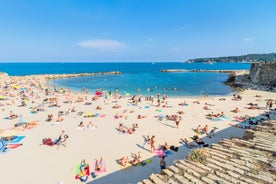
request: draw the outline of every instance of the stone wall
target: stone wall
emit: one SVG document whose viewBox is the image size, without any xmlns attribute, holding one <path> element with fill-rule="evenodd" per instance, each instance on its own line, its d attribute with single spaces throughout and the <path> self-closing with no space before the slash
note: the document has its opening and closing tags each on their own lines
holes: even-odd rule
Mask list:
<svg viewBox="0 0 276 184">
<path fill-rule="evenodd" d="M 252 82 L 265 85 L 268 85 L 272 83 L 276 84 L 276 63 L 252 63 L 251 66 L 250 73 L 249 75 Z"/>
<path fill-rule="evenodd" d="M 173 165 L 166 168 L 159 174 L 153 174 L 147 179 L 142 180 L 137 184 L 216 184 L 229 184 L 233 183 L 242 184 L 251 184 L 255 183 L 262 184 L 276 184 L 276 178 L 276 120 L 263 121 L 262 125 L 255 126 L 254 130 L 247 130 L 242 139 L 223 139 L 217 144 L 212 144 L 210 148 L 204 148 L 196 149 L 189 155 L 196 155 L 196 156 L 181 160 L 176 161 Z"/>
</svg>

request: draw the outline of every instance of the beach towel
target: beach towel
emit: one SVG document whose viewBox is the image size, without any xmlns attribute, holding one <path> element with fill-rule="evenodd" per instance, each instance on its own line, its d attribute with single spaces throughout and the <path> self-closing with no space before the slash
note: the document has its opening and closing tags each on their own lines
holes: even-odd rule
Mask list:
<svg viewBox="0 0 276 184">
<path fill-rule="evenodd" d="M 45 145 L 52 146 L 56 144 L 55 142 L 50 139 L 52 138 L 44 138 L 42 141 L 43 144 Z"/>
<path fill-rule="evenodd" d="M 187 148 L 191 148 L 187 142 L 182 142 L 183 145 Z"/>
<path fill-rule="evenodd" d="M 101 118 L 106 116 L 106 114 L 102 114 L 98 117 L 102 117 Z"/>
<path fill-rule="evenodd" d="M 102 163 L 102 167 L 101 170 L 96 170 L 96 160 L 94 163 L 94 172 L 95 174 L 99 174 L 105 172 L 106 172 L 106 166 L 104 161 L 102 161 L 101 165 Z"/>
<path fill-rule="evenodd" d="M 7 153 L 13 149 L 11 148 L 6 148 L 6 147 L 0 151 L 0 154 L 4 154 Z"/>
<path fill-rule="evenodd" d="M 1 151 L 6 148 L 6 145 L 5 141 L 1 140 L 0 141 L 0 151 Z"/>
<path fill-rule="evenodd" d="M 99 115 L 101 114 L 97 113 L 93 116 L 96 117 L 101 116 Z"/>
<path fill-rule="evenodd" d="M 164 150 L 160 149 L 155 149 L 154 151 L 158 156 L 160 159 L 162 156 L 166 156 L 166 154 Z"/>
<path fill-rule="evenodd" d="M 170 150 L 166 150 L 165 152 L 167 156 L 172 155 L 174 153 Z"/>
<path fill-rule="evenodd" d="M 75 179 L 80 179 L 81 164 L 78 164 L 75 168 Z M 87 175 L 85 176 L 90 176 L 90 168 L 88 163 L 86 166 L 86 172 L 84 176 Z"/>
<path fill-rule="evenodd" d="M 24 140 L 25 136 L 14 136 L 16 137 L 12 140 L 8 141 L 5 142 L 8 144 L 19 143 L 23 138 Z"/>
<path fill-rule="evenodd" d="M 14 149 L 18 147 L 24 145 L 22 144 L 7 144 L 6 148 L 9 148 Z"/>
<path fill-rule="evenodd" d="M 147 159 L 143 161 L 136 165 L 139 166 L 144 166 L 152 162 L 152 160 L 151 159 Z"/>
</svg>

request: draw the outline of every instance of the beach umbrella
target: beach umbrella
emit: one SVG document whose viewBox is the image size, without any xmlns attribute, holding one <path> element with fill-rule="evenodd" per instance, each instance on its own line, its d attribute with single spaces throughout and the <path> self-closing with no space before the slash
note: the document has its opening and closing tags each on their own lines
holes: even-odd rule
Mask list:
<svg viewBox="0 0 276 184">
<path fill-rule="evenodd" d="M 98 91 L 95 93 L 95 95 L 100 96 L 102 95 L 102 92 Z"/>
</svg>

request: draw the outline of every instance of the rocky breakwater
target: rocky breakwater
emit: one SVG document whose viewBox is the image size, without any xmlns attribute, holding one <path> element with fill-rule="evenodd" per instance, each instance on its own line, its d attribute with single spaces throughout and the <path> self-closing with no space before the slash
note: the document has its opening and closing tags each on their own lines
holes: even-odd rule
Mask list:
<svg viewBox="0 0 276 184">
<path fill-rule="evenodd" d="M 76 77 L 89 76 L 106 75 L 113 75 L 122 74 L 122 72 L 118 71 L 112 71 L 108 72 L 103 72 L 87 73 L 82 73 L 66 74 L 48 74 L 38 75 L 36 76 L 41 76 L 48 80 L 56 79 L 61 78 L 69 78 Z"/>
</svg>

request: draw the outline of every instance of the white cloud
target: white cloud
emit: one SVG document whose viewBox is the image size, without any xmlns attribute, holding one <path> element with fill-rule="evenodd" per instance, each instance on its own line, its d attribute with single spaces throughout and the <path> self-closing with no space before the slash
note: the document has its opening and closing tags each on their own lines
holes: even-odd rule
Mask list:
<svg viewBox="0 0 276 184">
<path fill-rule="evenodd" d="M 79 47 L 88 48 L 99 50 L 109 50 L 107 51 L 114 50 L 121 50 L 126 48 L 129 46 L 126 43 L 115 40 L 97 39 L 93 40 L 89 40 L 83 41 L 78 42 Z"/>
<path fill-rule="evenodd" d="M 251 38 L 243 38 L 243 42 L 244 42 L 248 43 L 253 41 L 253 39 Z"/>
</svg>

